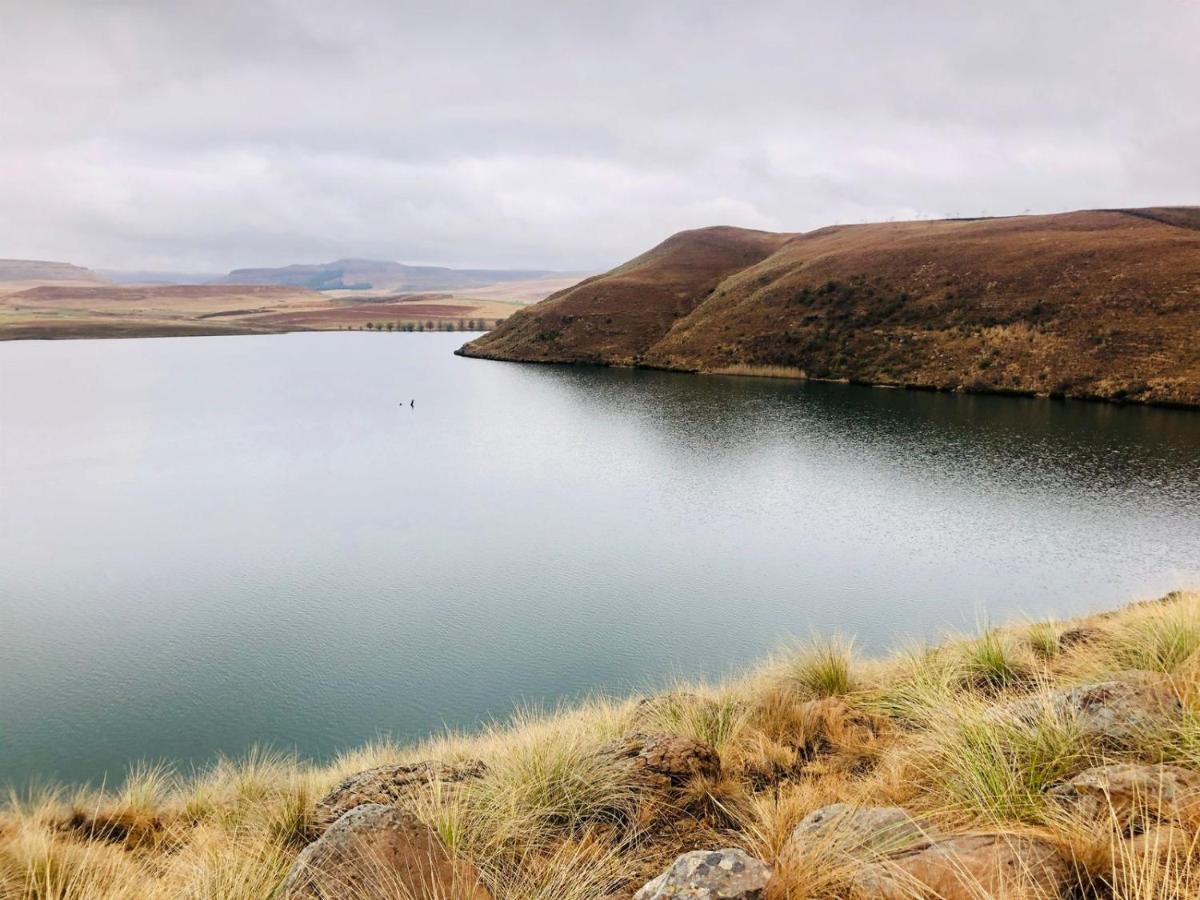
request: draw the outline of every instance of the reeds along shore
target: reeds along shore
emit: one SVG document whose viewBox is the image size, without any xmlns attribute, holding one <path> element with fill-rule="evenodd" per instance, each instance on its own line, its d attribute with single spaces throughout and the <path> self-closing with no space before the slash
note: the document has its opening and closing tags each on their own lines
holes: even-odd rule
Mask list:
<svg viewBox="0 0 1200 900">
<path fill-rule="evenodd" d="M 891 864 L 879 854 L 866 860 L 849 816 L 804 843 L 795 830 L 813 812 L 839 802 L 854 808 L 901 807 L 930 835 L 999 835 L 1035 843 L 1056 859 L 1055 896 L 1140 899 L 1200 896 L 1200 807 L 1173 785 L 1170 807 L 1144 790 L 1135 811 L 1105 786 L 1088 795 L 1079 776 L 1115 762 L 1200 778 L 1200 593 L 1174 593 L 1164 598 L 1072 621 L 1026 621 L 873 660 L 858 658 L 849 641 L 829 637 L 789 648 L 740 678 L 716 685 L 681 685 L 654 698 L 600 699 L 550 714 L 525 713 L 481 733 L 440 735 L 415 746 L 373 743 L 321 767 L 268 751 L 218 761 L 201 773 L 183 777 L 164 767 L 137 767 L 118 791 L 34 790 L 10 797 L 0 816 L 0 897 L 236 900 L 274 897 L 299 852 L 313 840 L 323 798 L 340 780 L 376 766 L 428 760 L 437 764 L 394 801 L 432 828 L 450 855 L 473 868 L 494 897 L 516 900 L 629 898 L 684 851 L 738 847 L 773 867 L 767 897 L 843 897 L 862 892 L 867 867 Z M 652 778 L 629 761 L 647 735 L 675 735 L 716 755 L 685 778 Z M 1091 687 L 1115 682 L 1151 687 L 1173 705 L 1171 715 L 1089 706 Z M 939 893 L 912 866 L 902 887 L 915 897 Z M 457 766 L 471 767 L 473 777 L 451 780 L 435 773 Z M 1020 896 L 1052 893 L 1035 878 Z M 956 896 L 972 896 L 971 879 L 964 874 Z M 973 895 L 995 893 L 981 881 Z"/>
</svg>

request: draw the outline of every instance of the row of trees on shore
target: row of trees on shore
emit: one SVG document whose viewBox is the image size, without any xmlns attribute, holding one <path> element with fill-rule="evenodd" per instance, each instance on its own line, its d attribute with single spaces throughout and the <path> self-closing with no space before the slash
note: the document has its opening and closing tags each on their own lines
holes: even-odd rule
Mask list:
<svg viewBox="0 0 1200 900">
<path fill-rule="evenodd" d="M 504 319 L 489 320 L 481 319 L 436 320 L 393 322 L 377 322 L 369 321 L 363 326 L 346 326 L 347 330 L 399 331 L 408 332 L 443 331 L 486 331 L 503 323 Z"/>
</svg>

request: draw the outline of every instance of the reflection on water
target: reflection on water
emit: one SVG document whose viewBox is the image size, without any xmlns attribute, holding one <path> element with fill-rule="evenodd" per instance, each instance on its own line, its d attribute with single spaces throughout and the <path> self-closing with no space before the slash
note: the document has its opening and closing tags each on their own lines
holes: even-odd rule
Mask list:
<svg viewBox="0 0 1200 900">
<path fill-rule="evenodd" d="M 1079 612 L 1200 582 L 1200 413 L 623 370 L 508 365 L 453 357 L 457 335 L 357 334 L 0 344 L 0 684 L 0 779 L 26 780 L 34 771 L 69 779 L 114 777 L 137 756 L 199 762 L 264 742 L 318 757 L 384 732 L 404 736 L 504 715 L 516 702 L 554 702 L 598 688 L 629 691 L 682 674 L 718 674 L 757 657 L 791 634 L 839 628 L 872 649 L 1012 615 Z"/>
</svg>

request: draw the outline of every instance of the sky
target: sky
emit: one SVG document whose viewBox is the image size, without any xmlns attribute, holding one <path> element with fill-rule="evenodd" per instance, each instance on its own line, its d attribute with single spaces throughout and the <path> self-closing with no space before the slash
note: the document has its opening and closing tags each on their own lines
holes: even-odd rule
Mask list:
<svg viewBox="0 0 1200 900">
<path fill-rule="evenodd" d="M 0 0 L 0 257 L 64 260 L 94 267 L 209 272 L 356 256 L 445 265 L 599 270 L 617 264 L 682 229 L 717 224 L 796 232 L 846 222 L 1200 202 L 1200 3 L 1193 0 L 931 2 L 528 0 L 416 3 L 399 0 Z"/>
</svg>

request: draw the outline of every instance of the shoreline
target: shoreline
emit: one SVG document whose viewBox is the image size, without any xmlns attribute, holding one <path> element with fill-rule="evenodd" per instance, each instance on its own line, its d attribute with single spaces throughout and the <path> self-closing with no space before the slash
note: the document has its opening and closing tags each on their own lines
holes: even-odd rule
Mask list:
<svg viewBox="0 0 1200 900">
<path fill-rule="evenodd" d="M 844 378 L 828 378 L 809 376 L 798 368 L 787 374 L 770 371 L 757 372 L 748 367 L 743 370 L 693 368 L 641 363 L 624 364 L 603 361 L 522 359 L 493 354 L 471 348 L 468 343 L 453 352 L 460 357 L 497 362 L 554 366 L 569 366 L 635 369 L 697 375 L 850 385 L 883 389 L 903 390 L 930 393 L 1005 397 L 1057 401 L 1076 401 L 1121 406 L 1196 411 L 1200 410 L 1200 403 L 1165 400 L 1142 400 L 1126 397 L 1113 397 L 1095 394 L 1075 394 L 1055 392 L 1044 392 L 1015 388 L 987 388 L 964 385 L 948 386 L 908 382 L 904 383 L 875 381 Z M 769 370 L 777 367 L 756 367 Z"/>
</svg>

